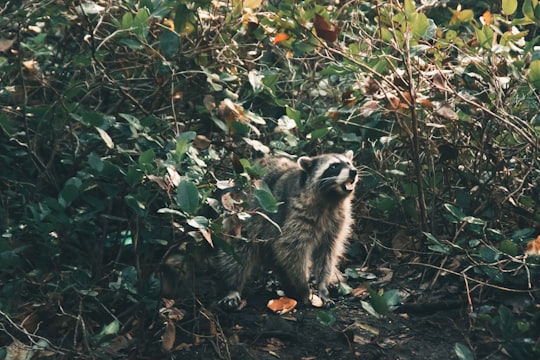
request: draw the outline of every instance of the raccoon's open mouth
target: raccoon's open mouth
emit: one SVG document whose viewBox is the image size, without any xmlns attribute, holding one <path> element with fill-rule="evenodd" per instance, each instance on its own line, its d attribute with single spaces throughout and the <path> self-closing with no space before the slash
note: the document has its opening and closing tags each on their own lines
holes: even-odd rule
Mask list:
<svg viewBox="0 0 540 360">
<path fill-rule="evenodd" d="M 347 192 L 351 192 L 354 190 L 355 186 L 355 179 L 353 178 L 351 179 L 347 179 L 342 185 L 342 187 L 343 191 Z"/>
</svg>

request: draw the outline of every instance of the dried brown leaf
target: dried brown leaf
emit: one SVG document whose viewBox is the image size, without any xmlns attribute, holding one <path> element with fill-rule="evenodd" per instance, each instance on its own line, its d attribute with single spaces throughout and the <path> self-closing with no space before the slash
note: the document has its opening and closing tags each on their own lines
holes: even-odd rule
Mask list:
<svg viewBox="0 0 540 360">
<path fill-rule="evenodd" d="M 173 350 L 176 334 L 176 330 L 175 325 L 173 321 L 167 321 L 164 333 L 162 337 L 162 349 L 163 351 L 168 353 L 172 351 Z"/>
</svg>

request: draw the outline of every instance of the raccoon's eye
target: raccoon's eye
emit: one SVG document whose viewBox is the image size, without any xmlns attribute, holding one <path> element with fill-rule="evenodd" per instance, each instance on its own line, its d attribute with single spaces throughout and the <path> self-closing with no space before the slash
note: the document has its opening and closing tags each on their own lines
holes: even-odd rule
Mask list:
<svg viewBox="0 0 540 360">
<path fill-rule="evenodd" d="M 334 163 L 335 164 L 331 164 L 329 167 L 329 170 L 336 170 L 338 166 L 338 164 Z"/>
</svg>

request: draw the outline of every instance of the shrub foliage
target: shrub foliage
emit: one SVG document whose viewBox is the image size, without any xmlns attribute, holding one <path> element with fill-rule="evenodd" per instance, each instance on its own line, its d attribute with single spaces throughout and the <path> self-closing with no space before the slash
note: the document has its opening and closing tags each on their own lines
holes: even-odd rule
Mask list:
<svg viewBox="0 0 540 360">
<path fill-rule="evenodd" d="M 458 274 L 506 288 L 525 290 L 538 286 L 538 268 L 522 256 L 527 243 L 539 233 L 540 50 L 539 43 L 540 6 L 537 0 L 462 3 L 397 1 L 348 1 L 337 5 L 314 1 L 109 0 L 78 2 L 18 0 L 0 6 L 0 203 L 0 306 L 7 333 L 25 344 L 31 340 L 66 356 L 90 352 L 105 358 L 112 334 L 131 332 L 141 337 L 156 314 L 160 292 L 159 268 L 171 253 L 180 253 L 187 265 L 206 257 L 209 248 L 222 244 L 222 219 L 245 211 L 241 204 L 260 172 L 252 160 L 268 153 L 311 154 L 352 149 L 364 172 L 358 198 L 358 231 L 377 234 L 391 243 L 396 233 L 411 235 L 417 242 L 403 245 L 404 252 L 430 253 L 424 260 L 442 268 L 449 256 L 463 260 Z M 258 196 L 262 208 L 276 206 L 271 196 Z M 513 314 L 500 310 L 491 316 L 502 321 Z M 508 349 L 530 353 L 533 349 L 522 344 Z M 228 197 L 233 183 L 239 199 Z"/>
</svg>

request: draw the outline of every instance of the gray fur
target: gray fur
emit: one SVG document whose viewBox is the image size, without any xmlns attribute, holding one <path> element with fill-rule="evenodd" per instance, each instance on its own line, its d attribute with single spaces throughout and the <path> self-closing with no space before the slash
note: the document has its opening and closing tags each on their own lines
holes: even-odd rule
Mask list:
<svg viewBox="0 0 540 360">
<path fill-rule="evenodd" d="M 256 267 L 263 266 L 271 268 L 277 273 L 287 296 L 294 298 L 302 304 L 309 304 L 310 291 L 309 286 L 310 272 L 317 281 L 318 293 L 327 307 L 334 304 L 329 297 L 328 286 L 341 280 L 341 275 L 337 266 L 344 253 L 346 244 L 352 225 L 351 204 L 354 186 L 357 180 L 357 173 L 352 163 L 352 150 L 343 154 L 325 154 L 313 157 L 302 157 L 296 162 L 280 157 L 273 157 L 263 160 L 268 168 L 267 174 L 263 179 L 279 202 L 282 202 L 276 214 L 265 214 L 280 227 L 275 226 L 264 216 L 254 214 L 245 225 L 244 230 L 248 241 L 235 241 L 233 247 L 236 258 L 222 251 L 218 256 L 219 268 L 229 292 L 219 303 L 227 309 L 237 309 L 241 301 L 241 293 L 245 284 Z M 323 173 L 333 165 L 340 170 L 330 170 L 338 173 L 323 178 Z"/>
</svg>

